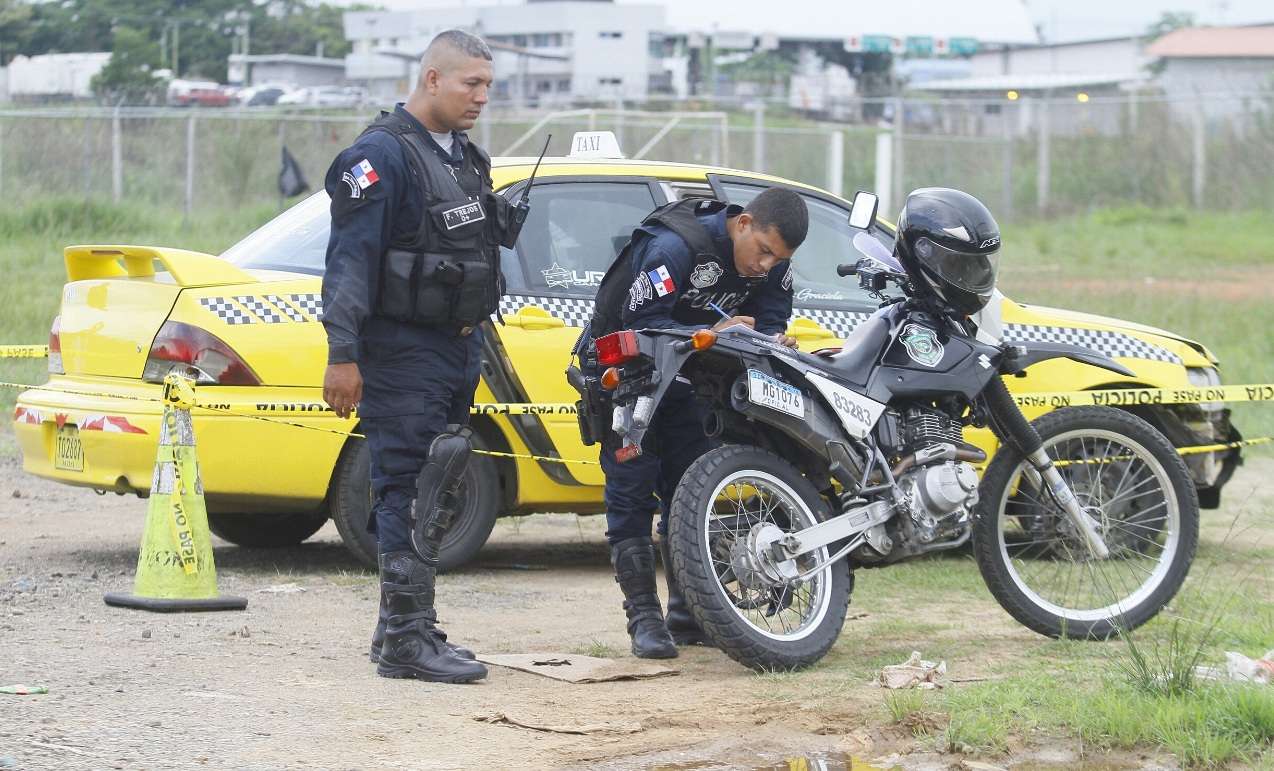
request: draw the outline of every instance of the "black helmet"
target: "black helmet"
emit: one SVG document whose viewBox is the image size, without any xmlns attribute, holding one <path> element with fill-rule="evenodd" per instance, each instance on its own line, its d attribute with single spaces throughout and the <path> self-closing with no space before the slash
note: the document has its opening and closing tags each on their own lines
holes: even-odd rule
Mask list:
<svg viewBox="0 0 1274 771">
<path fill-rule="evenodd" d="M 913 191 L 907 198 L 898 222 L 897 255 L 920 292 L 928 288 L 948 305 L 965 315 L 976 313 L 986 305 L 995 286 L 998 269 L 999 228 L 988 209 L 976 198 L 964 192 L 947 188 L 924 188 Z"/>
</svg>

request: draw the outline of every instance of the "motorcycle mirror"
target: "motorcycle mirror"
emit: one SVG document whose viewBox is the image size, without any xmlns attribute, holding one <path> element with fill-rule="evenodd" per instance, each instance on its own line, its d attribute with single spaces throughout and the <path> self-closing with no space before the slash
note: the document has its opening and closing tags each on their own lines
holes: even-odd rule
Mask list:
<svg viewBox="0 0 1274 771">
<path fill-rule="evenodd" d="M 849 226 L 863 230 L 869 230 L 874 223 L 880 199 L 875 194 L 864 191 L 856 191 L 849 216 Z"/>
</svg>

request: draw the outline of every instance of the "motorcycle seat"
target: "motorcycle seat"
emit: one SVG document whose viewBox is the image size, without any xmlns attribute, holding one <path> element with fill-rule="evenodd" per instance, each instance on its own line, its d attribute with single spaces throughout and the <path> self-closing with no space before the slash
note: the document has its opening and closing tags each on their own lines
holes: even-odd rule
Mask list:
<svg viewBox="0 0 1274 771">
<path fill-rule="evenodd" d="M 849 336 L 840 350 L 833 353 L 820 355 L 819 359 L 839 376 L 858 386 L 865 386 L 878 358 L 884 343 L 888 340 L 889 322 L 883 317 L 872 317 L 857 326 Z"/>
</svg>

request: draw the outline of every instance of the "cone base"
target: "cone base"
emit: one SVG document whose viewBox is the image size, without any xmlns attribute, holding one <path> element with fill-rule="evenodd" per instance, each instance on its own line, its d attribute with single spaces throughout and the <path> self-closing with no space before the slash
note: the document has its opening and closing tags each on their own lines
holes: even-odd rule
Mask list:
<svg viewBox="0 0 1274 771">
<path fill-rule="evenodd" d="M 244 610 L 247 606 L 247 598 L 224 596 L 200 599 L 168 598 L 155 598 L 123 593 L 109 593 L 104 596 L 105 603 L 111 606 L 132 608 L 154 612 L 204 612 L 234 610 Z"/>
</svg>

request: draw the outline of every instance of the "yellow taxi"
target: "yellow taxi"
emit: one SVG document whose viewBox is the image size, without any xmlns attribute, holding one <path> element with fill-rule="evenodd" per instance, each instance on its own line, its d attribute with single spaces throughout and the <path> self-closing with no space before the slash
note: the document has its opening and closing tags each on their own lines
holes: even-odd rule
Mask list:
<svg viewBox="0 0 1274 771">
<path fill-rule="evenodd" d="M 178 249 L 136 246 L 74 246 L 65 251 L 68 279 L 50 335 L 49 384 L 22 392 L 15 408 L 14 427 L 26 471 L 61 483 L 144 496 L 149 492 L 160 427 L 160 381 L 177 366 L 197 375 L 199 402 L 194 419 L 210 526 L 224 540 L 261 548 L 301 543 L 331 518 L 352 554 L 374 565 L 376 545 L 365 529 L 369 508 L 368 458 L 355 421 L 339 419 L 320 402 L 326 352 L 320 291 L 330 219 L 328 197 L 322 191 L 300 202 L 217 257 Z M 561 404 L 577 398 L 563 377 L 572 345 L 591 313 L 593 296 L 608 265 L 645 214 L 669 200 L 700 195 L 744 204 L 768 185 L 790 185 L 805 197 L 810 213 L 809 235 L 793 261 L 795 308 L 789 331 L 806 351 L 835 346 L 877 305 L 850 279 L 837 278 L 835 265 L 856 260 L 845 199 L 803 184 L 757 173 L 674 163 L 570 156 L 544 159 L 534 184 L 533 206 L 516 248 L 501 254 L 509 291 L 501 306 L 504 323 L 490 325 L 477 402 Z M 478 552 L 498 517 L 545 511 L 595 513 L 602 510 L 602 476 L 598 466 L 550 460 L 596 460 L 596 449 L 582 446 L 573 414 L 492 414 L 473 417 L 480 448 L 532 457 L 475 456 L 465 478 L 465 507 L 443 544 L 443 568 L 460 565 Z M 1006 339 L 1058 341 L 1083 345 L 1109 355 L 1137 374 L 1132 380 L 1063 359 L 1041 363 L 1008 385 L 1014 392 L 1136 387 L 1171 388 L 1220 384 L 1217 360 L 1203 345 L 1157 328 L 1072 311 L 1030 306 L 1003 300 Z M 1130 407 L 1181 447 L 1237 438 L 1222 404 Z M 1239 457 L 1232 451 L 1186 456 L 1203 504 L 1213 508 Z M 492 171 L 496 189 L 514 202 L 525 192 L 534 158 L 496 158 Z M 996 449 L 990 433 L 976 434 L 988 455 Z"/>
</svg>

